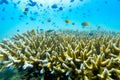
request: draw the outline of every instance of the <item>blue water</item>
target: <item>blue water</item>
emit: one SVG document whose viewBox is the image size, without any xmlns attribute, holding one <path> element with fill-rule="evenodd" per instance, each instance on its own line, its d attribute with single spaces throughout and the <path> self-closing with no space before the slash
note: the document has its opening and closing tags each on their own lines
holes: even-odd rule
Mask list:
<svg viewBox="0 0 120 80">
<path fill-rule="evenodd" d="M 21 33 L 32 29 L 45 29 L 43 30 L 50 29 L 61 29 L 86 30 L 97 30 L 97 27 L 100 26 L 100 29 L 103 30 L 107 30 L 120 31 L 120 0 L 0 0 L 0 40 L 5 39 L 3 38 L 8 38 L 12 36 L 17 33 Z M 86 21 L 90 23 L 90 25 L 84 28 L 83 29 L 81 23 L 83 22 Z M 65 23 L 66 18 L 68 20 L 70 20 L 70 24 Z M 23 9 L 29 9 L 25 11 Z"/>
</svg>

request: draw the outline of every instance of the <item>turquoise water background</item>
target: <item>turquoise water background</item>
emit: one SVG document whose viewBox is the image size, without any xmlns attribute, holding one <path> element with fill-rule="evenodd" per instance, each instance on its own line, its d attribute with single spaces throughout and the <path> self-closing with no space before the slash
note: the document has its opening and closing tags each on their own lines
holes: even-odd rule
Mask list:
<svg viewBox="0 0 120 80">
<path fill-rule="evenodd" d="M 36 29 L 44 30 L 53 29 L 64 29 L 83 30 L 97 30 L 97 27 L 100 26 L 100 30 L 105 30 L 120 31 L 120 0 L 7 0 L 0 0 L 0 40 L 5 39 L 3 38 L 8 38 L 12 36 L 17 33 L 21 33 L 27 31 L 27 30 Z M 90 25 L 84 28 L 83 29 L 81 23 L 85 21 L 90 22 Z M 70 24 L 65 23 L 65 20 L 70 20 Z M 28 9 L 27 11 L 23 11 L 24 8 Z M 34 6 L 30 4 L 35 3 L 36 3 Z M 8 2 L 3 2 L 6 1 Z"/>
</svg>

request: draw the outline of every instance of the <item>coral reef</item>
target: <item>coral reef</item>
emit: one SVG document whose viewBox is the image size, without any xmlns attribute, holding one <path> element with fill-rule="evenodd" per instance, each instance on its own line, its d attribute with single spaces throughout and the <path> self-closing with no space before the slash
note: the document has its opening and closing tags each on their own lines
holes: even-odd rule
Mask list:
<svg viewBox="0 0 120 80">
<path fill-rule="evenodd" d="M 50 31 L 52 32 L 45 31 L 31 30 L 21 34 L 17 34 L 14 36 L 9 40 L 3 40 L 0 44 L 0 65 L 2 65 L 1 70 L 0 68 L 1 72 L 4 68 L 15 68 L 19 71 L 21 71 L 25 72 L 24 79 L 28 80 L 34 77 L 37 79 L 46 80 L 120 80 L 120 34 L 119 32 L 101 31 L 92 31 L 93 35 L 89 35 L 89 31 L 80 31 L 66 30 Z"/>
</svg>

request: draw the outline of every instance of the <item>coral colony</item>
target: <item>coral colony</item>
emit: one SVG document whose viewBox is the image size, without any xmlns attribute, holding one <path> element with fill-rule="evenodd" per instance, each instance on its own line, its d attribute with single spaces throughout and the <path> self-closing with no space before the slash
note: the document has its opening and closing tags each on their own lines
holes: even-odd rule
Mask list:
<svg viewBox="0 0 120 80">
<path fill-rule="evenodd" d="M 89 35 L 89 32 L 85 31 L 62 30 L 54 31 L 55 30 L 48 31 L 44 31 L 32 30 L 22 34 L 17 34 L 14 36 L 9 40 L 3 40 L 0 44 L 0 62 L 2 66 L 1 71 L 6 68 L 10 68 L 12 67 L 19 70 L 20 71 L 25 71 L 24 78 L 28 80 L 33 77 L 37 79 L 38 78 L 42 80 L 120 80 L 120 33 L 118 32 L 115 33 L 111 32 L 97 31 L 93 31 L 93 35 Z"/>
</svg>

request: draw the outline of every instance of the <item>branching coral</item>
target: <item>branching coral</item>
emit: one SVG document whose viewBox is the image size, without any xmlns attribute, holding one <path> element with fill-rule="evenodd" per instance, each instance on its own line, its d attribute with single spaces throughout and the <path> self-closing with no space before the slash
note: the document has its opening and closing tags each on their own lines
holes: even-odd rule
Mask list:
<svg viewBox="0 0 120 80">
<path fill-rule="evenodd" d="M 16 68 L 21 71 L 25 71 L 28 73 L 24 75 L 27 76 L 26 79 L 30 79 L 32 77 L 40 78 L 46 80 L 97 80 L 119 80 L 120 78 L 120 41 L 119 36 L 120 38 L 120 33 L 107 32 L 101 31 L 94 31 L 92 36 L 88 34 L 90 33 L 89 32 L 81 31 L 63 30 L 47 32 L 47 31 L 43 32 L 37 31 L 32 30 L 22 34 L 18 34 L 13 37 L 9 40 L 3 40 L 0 44 L 0 62 L 2 66 L 1 70 L 5 68 L 13 67 Z"/>
</svg>

